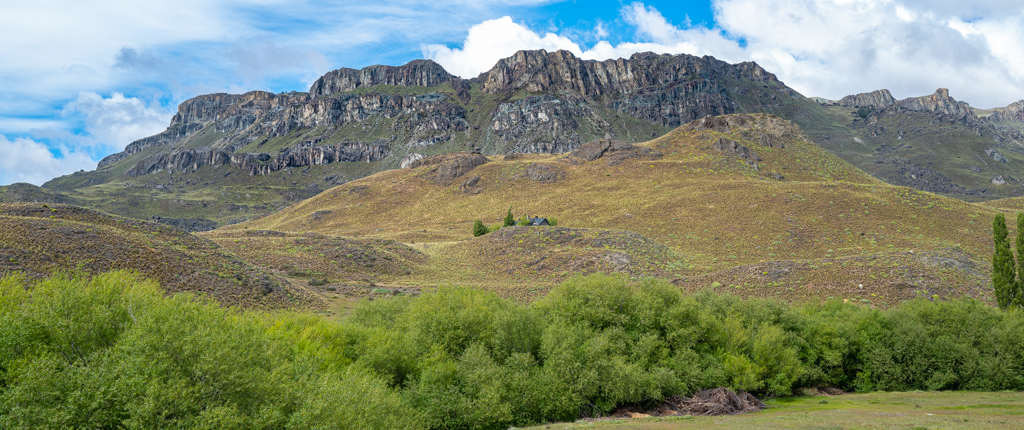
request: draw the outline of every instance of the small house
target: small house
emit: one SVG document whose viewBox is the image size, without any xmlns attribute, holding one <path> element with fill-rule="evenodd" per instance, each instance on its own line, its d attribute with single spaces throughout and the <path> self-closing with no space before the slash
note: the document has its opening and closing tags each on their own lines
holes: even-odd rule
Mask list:
<svg viewBox="0 0 1024 430">
<path fill-rule="evenodd" d="M 550 225 L 549 221 L 545 218 L 541 218 L 537 217 L 538 218 L 529 217 L 530 224 L 528 225 L 533 226 L 548 226 Z"/>
</svg>

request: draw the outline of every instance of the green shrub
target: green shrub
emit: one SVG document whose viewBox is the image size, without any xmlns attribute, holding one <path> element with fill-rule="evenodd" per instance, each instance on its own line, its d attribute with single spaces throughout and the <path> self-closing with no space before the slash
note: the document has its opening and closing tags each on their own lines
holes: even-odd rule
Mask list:
<svg viewBox="0 0 1024 430">
<path fill-rule="evenodd" d="M 474 221 L 473 232 L 474 237 L 477 237 L 488 234 L 490 232 L 488 228 L 484 225 L 482 221 L 478 219 Z"/>
</svg>

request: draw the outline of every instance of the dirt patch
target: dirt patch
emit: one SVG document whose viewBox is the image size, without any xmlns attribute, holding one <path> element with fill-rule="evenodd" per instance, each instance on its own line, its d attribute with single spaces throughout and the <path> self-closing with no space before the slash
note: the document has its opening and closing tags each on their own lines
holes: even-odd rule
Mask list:
<svg viewBox="0 0 1024 430">
<path fill-rule="evenodd" d="M 767 407 L 763 402 L 751 394 L 743 391 L 737 393 L 730 389 L 722 387 L 700 391 L 691 397 L 684 397 L 676 396 L 668 399 L 663 403 L 649 410 L 644 410 L 638 407 L 628 407 L 617 410 L 613 415 L 614 418 L 642 418 L 654 416 L 681 416 L 685 415 L 700 416 L 732 415 L 760 411 Z"/>
</svg>

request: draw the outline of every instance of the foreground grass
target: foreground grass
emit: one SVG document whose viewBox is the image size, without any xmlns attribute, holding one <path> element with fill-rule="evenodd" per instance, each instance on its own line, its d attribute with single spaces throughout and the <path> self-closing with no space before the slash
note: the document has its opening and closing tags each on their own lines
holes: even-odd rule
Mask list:
<svg viewBox="0 0 1024 430">
<path fill-rule="evenodd" d="M 775 399 L 767 402 L 771 408 L 762 412 L 742 415 L 713 417 L 677 417 L 609 420 L 556 424 L 534 427 L 533 429 L 680 429 L 724 428 L 745 429 L 762 428 L 785 429 L 845 429 L 854 428 L 895 429 L 999 429 L 1024 427 L 1024 392 L 879 392 L 828 397 L 795 397 Z"/>
</svg>

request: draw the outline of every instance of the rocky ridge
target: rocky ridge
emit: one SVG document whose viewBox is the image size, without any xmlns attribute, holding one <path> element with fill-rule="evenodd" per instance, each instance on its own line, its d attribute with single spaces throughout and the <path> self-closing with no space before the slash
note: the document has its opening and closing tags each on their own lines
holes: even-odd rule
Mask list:
<svg viewBox="0 0 1024 430">
<path fill-rule="evenodd" d="M 161 170 L 155 166 L 179 165 L 192 158 L 213 165 L 252 165 L 244 160 L 263 161 L 264 155 L 238 155 L 232 163 L 226 158 L 242 148 L 256 146 L 298 130 L 322 130 L 320 138 L 324 140 L 346 125 L 371 123 L 388 138 L 371 142 L 351 139 L 347 145 L 387 145 L 393 153 L 401 148 L 428 147 L 455 139 L 469 148 L 487 148 L 489 153 L 567 153 L 591 138 L 580 133 L 581 128 L 593 129 L 596 133 L 614 136 L 618 132 L 604 116 L 610 111 L 665 127 L 674 127 L 704 116 L 733 113 L 738 108 L 723 80 L 736 79 L 782 86 L 775 76 L 751 62 L 732 65 L 712 58 L 681 55 L 634 54 L 631 58 L 602 61 L 583 60 L 566 51 L 548 52 L 542 51 L 521 51 L 499 62 L 494 68 L 469 81 L 453 76 L 432 60 L 416 60 L 402 66 L 373 66 L 358 70 L 343 68 L 325 74 L 312 85 L 308 93 L 275 94 L 259 90 L 243 94 L 209 94 L 183 101 L 166 132 L 130 143 L 123 152 L 106 157 L 97 167 L 101 169 L 151 148 L 168 147 L 158 158 L 150 157 L 125 170 L 132 175 Z M 498 103 L 487 116 L 471 125 L 465 105 L 471 101 L 470 89 L 475 86 Z M 181 143 L 202 132 L 219 133 L 219 138 L 207 145 L 210 150 Z M 382 87 L 421 87 L 424 94 L 392 94 L 372 91 Z M 334 157 L 339 161 L 377 161 L 385 157 Z M 440 85 L 451 86 L 451 93 L 436 92 Z M 364 152 L 365 148 L 357 147 L 345 152 Z M 392 120 L 382 131 L 379 123 Z M 519 91 L 524 96 L 508 99 Z"/>
</svg>

